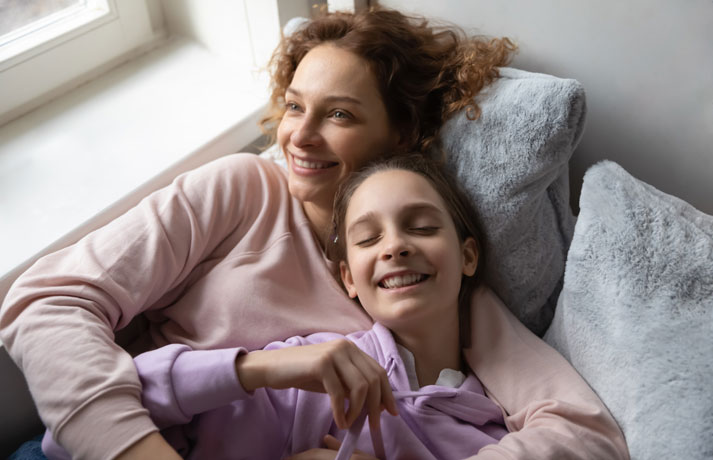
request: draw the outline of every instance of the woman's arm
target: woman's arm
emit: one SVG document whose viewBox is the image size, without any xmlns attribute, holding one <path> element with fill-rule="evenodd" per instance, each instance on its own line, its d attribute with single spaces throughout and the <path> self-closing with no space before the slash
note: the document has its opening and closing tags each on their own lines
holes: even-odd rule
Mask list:
<svg viewBox="0 0 713 460">
<path fill-rule="evenodd" d="M 172 344 L 142 354 L 136 357 L 134 361 L 142 386 L 142 404 L 149 410 L 151 418 L 159 429 L 189 423 L 194 415 L 229 404 L 235 400 L 248 398 L 247 392 L 243 391 L 237 379 L 234 364 L 239 353 L 246 353 L 245 349 L 229 349 L 198 351 L 193 351 L 186 345 Z M 153 432 L 123 451 L 117 458 L 126 459 L 180 458 L 176 452 L 159 433 Z M 68 452 L 58 445 L 48 432 L 42 442 L 43 452 L 52 460 L 62 460 L 71 458 Z"/>
<path fill-rule="evenodd" d="M 511 432 L 497 444 L 486 446 L 472 459 L 529 459 L 564 459 L 601 460 L 628 459 L 629 455 L 624 436 L 612 416 L 594 392 L 561 355 L 532 333 L 513 316 L 489 288 L 481 286 L 474 295 L 471 320 L 473 343 L 465 354 L 471 367 L 484 386 L 488 395 L 506 411 L 506 425 Z"/>
<path fill-rule="evenodd" d="M 116 457 L 116 460 L 178 460 L 182 458 L 166 441 L 159 433 L 153 432 L 142 439 L 125 450 Z"/>
<path fill-rule="evenodd" d="M 114 457 L 156 429 L 140 401 L 141 389 L 132 358 L 114 343 L 113 331 L 126 325 L 135 315 L 149 308 L 182 283 L 199 263 L 237 227 L 250 202 L 245 196 L 256 176 L 250 163 L 255 160 L 245 155 L 224 158 L 177 178 L 172 185 L 149 196 L 134 209 L 70 247 L 41 259 L 15 282 L 4 301 L 0 318 L 0 337 L 24 373 L 42 419 L 62 445 L 78 458 L 101 458 Z"/>
</svg>

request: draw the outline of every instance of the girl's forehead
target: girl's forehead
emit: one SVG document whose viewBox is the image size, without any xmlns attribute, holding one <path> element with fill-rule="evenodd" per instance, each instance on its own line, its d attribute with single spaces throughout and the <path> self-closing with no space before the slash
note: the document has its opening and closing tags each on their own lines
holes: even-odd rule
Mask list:
<svg viewBox="0 0 713 460">
<path fill-rule="evenodd" d="M 363 181 L 355 190 L 348 204 L 346 215 L 346 224 L 367 214 L 391 214 L 415 203 L 428 203 L 447 213 L 447 209 L 444 200 L 428 179 L 417 173 L 408 170 L 395 169 L 376 172 Z"/>
</svg>

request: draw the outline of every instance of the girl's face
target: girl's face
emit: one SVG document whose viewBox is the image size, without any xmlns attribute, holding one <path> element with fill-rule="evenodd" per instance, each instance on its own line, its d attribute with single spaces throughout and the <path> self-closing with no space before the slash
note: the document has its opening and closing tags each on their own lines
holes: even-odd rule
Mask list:
<svg viewBox="0 0 713 460">
<path fill-rule="evenodd" d="M 278 128 L 278 141 L 287 160 L 289 173 L 288 181 L 290 193 L 302 202 L 312 202 L 319 206 L 330 208 L 338 186 L 352 171 L 362 166 L 368 161 L 394 149 L 397 145 L 399 137 L 389 120 L 379 91 L 377 82 L 366 61 L 351 52 L 327 44 L 318 46 L 307 53 L 298 66 L 291 83 L 285 94 L 286 111 Z"/>
<path fill-rule="evenodd" d="M 434 326 L 444 319 L 451 320 L 456 314 L 462 275 L 473 276 L 477 265 L 477 249 L 472 237 L 460 242 L 455 226 L 444 201 L 428 180 L 413 172 L 400 170 L 391 170 L 374 173 L 356 189 L 349 202 L 345 220 L 345 238 L 347 261 L 340 264 L 341 276 L 350 297 L 357 297 L 371 318 L 396 332 Z"/>
</svg>

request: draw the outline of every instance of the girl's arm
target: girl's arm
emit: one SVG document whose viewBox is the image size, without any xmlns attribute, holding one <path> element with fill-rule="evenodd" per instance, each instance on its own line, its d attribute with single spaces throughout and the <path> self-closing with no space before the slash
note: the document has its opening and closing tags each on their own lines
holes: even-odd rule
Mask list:
<svg viewBox="0 0 713 460">
<path fill-rule="evenodd" d="M 507 415 L 505 421 L 510 432 L 497 444 L 486 446 L 473 459 L 483 460 L 524 459 L 556 459 L 609 460 L 630 458 L 623 434 L 614 419 L 602 402 L 568 362 L 556 351 L 532 333 L 513 316 L 489 288 L 482 287 L 474 294 L 471 320 L 473 344 L 466 352 L 466 358 L 491 398 L 503 408 Z"/>
<path fill-rule="evenodd" d="M 241 220 L 248 212 L 254 197 L 262 192 L 256 175 L 253 155 L 237 155 L 223 158 L 177 178 L 172 185 L 149 196 L 136 207 L 103 228 L 92 233 L 74 245 L 41 259 L 18 279 L 6 296 L 0 315 L 0 334 L 5 346 L 24 373 L 41 417 L 53 434 L 74 456 L 82 458 L 112 458 L 157 429 L 140 401 L 141 389 L 132 358 L 114 342 L 113 331 L 122 328 L 136 315 L 149 308 L 174 290 L 178 296 L 181 285 L 198 264 L 230 235 L 234 235 Z"/>
</svg>

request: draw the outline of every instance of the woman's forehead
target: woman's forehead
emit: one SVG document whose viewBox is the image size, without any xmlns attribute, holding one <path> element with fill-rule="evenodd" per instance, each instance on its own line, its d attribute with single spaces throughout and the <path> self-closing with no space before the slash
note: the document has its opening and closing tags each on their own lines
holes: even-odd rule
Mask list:
<svg viewBox="0 0 713 460">
<path fill-rule="evenodd" d="M 351 52 L 329 44 L 322 44 L 309 51 L 298 65 L 287 92 L 295 93 L 302 97 L 314 99 L 353 99 L 363 104 L 376 103 L 382 103 L 377 81 L 366 60 Z"/>
</svg>

